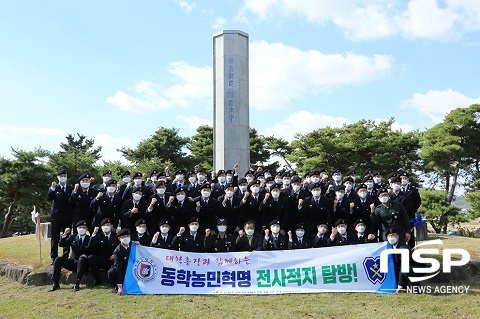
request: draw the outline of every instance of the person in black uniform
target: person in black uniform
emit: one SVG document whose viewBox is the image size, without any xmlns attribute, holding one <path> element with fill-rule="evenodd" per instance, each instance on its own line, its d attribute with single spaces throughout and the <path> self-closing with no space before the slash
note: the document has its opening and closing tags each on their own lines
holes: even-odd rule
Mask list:
<svg viewBox="0 0 480 319">
<path fill-rule="evenodd" d="M 132 234 L 135 230 L 135 225 L 136 221 L 140 219 L 144 219 L 145 214 L 147 207 L 147 203 L 142 200 L 143 188 L 141 187 L 134 187 L 132 195 L 132 199 L 124 201 L 122 208 L 121 219 L 121 228 L 129 228 Z"/>
<path fill-rule="evenodd" d="M 90 253 L 89 243 L 90 237 L 86 233 L 88 229 L 88 222 L 85 220 L 81 220 L 76 223 L 76 227 L 78 235 L 70 234 L 70 228 L 65 229 L 64 235 L 61 238 L 59 243 L 60 247 L 70 247 L 72 251 L 70 258 L 62 257 L 57 257 L 54 262 L 53 267 L 53 273 L 51 278 L 54 283 L 52 287 L 49 291 L 51 292 L 60 289 L 59 280 L 62 267 L 76 273 L 76 281 L 73 288 L 73 291 L 80 291 L 80 283 L 84 273 L 88 270 L 88 256 Z"/>
<path fill-rule="evenodd" d="M 409 219 L 415 218 L 419 208 L 421 204 L 421 198 L 418 190 L 416 186 L 411 185 L 408 174 L 405 172 L 399 172 L 399 176 L 401 179 L 402 189 L 401 187 L 402 192 L 406 195 L 409 200 L 410 205 L 406 208 Z M 408 243 L 409 246 L 413 248 L 415 246 L 414 229 L 415 225 L 411 222 L 410 240 Z"/>
<path fill-rule="evenodd" d="M 195 208 L 193 202 L 186 197 L 186 187 L 180 187 L 175 190 L 175 197 L 171 196 L 169 200 L 166 205 L 166 209 L 170 220 L 172 224 L 173 231 L 177 232 L 181 226 L 182 227 L 187 224 L 189 217 L 194 215 Z"/>
<path fill-rule="evenodd" d="M 242 225 L 242 220 L 240 208 L 241 198 L 235 195 L 234 194 L 234 188 L 232 184 L 227 184 L 225 190 L 225 194 L 217 199 L 219 202 L 216 219 L 221 218 L 225 218 L 228 224 L 228 228 L 234 232 L 238 232 L 243 224 Z"/>
<path fill-rule="evenodd" d="M 198 217 L 192 217 L 189 221 L 188 226 L 190 231 L 186 232 L 184 227 L 180 227 L 179 231 L 172 241 L 172 246 L 174 250 L 177 250 L 191 252 L 205 252 L 205 248 L 204 243 L 205 236 L 198 232 L 199 226 L 200 226 Z"/>
<path fill-rule="evenodd" d="M 51 245 L 50 256 L 52 260 L 52 264 L 56 257 L 58 257 L 58 246 L 60 238 L 60 233 L 66 229 L 72 227 L 73 212 L 71 208 L 69 200 L 73 190 L 73 186 L 67 183 L 67 169 L 61 169 L 56 173 L 59 184 L 53 181 L 48 191 L 47 200 L 52 202 L 50 212 L 51 234 Z M 66 247 L 63 251 L 62 257 L 68 257 L 69 251 Z"/>
<path fill-rule="evenodd" d="M 123 196 L 124 192 L 127 187 L 128 186 L 132 186 L 128 184 L 131 182 L 131 178 L 130 173 L 129 171 L 124 171 L 120 176 L 120 178 L 123 182 L 123 184 L 119 186 L 119 189 L 117 195 L 121 197 L 119 198 L 123 198 Z"/>
<path fill-rule="evenodd" d="M 260 203 L 259 210 L 262 216 L 262 226 L 266 226 L 268 222 L 276 219 L 282 221 L 281 228 L 285 229 L 286 225 L 286 221 L 288 220 L 290 214 L 289 207 L 288 199 L 284 196 L 280 196 L 281 192 L 281 185 L 275 183 L 271 188 L 269 193 L 266 194 L 264 200 Z"/>
<path fill-rule="evenodd" d="M 123 295 L 123 286 L 125 274 L 127 268 L 129 256 L 131 248 L 130 229 L 128 228 L 122 228 L 117 234 L 120 244 L 116 247 L 114 251 L 113 266 L 108 270 L 108 274 L 109 282 L 115 285 L 113 292 Z"/>
<path fill-rule="evenodd" d="M 347 222 L 343 219 L 339 219 L 335 222 L 335 226 L 336 227 L 332 228 L 332 232 L 328 240 L 327 241 L 329 246 L 333 246 L 350 245 L 355 244 L 356 237 L 355 233 L 351 231 L 347 231 Z"/>
<path fill-rule="evenodd" d="M 288 231 L 288 235 L 289 239 L 288 246 L 289 249 L 300 249 L 311 248 L 312 246 L 311 242 L 309 238 L 305 236 L 305 230 L 304 223 L 299 223 L 294 227 L 295 231 L 295 235 L 291 233 L 293 232 L 292 231 Z"/>
<path fill-rule="evenodd" d="M 174 234 L 170 233 L 170 222 L 167 218 L 159 222 L 159 227 L 160 231 L 155 233 L 153 237 L 152 238 L 151 247 L 166 249 L 172 249 L 172 242 L 175 236 Z"/>
<path fill-rule="evenodd" d="M 335 186 L 334 187 L 335 195 L 333 203 L 333 220 L 343 219 L 347 220 L 349 218 L 350 212 L 350 202 L 346 199 L 344 198 L 345 194 L 345 186 L 343 185 L 337 185 Z"/>
<path fill-rule="evenodd" d="M 291 178 L 291 187 L 292 187 L 290 191 L 286 193 L 287 199 L 288 197 L 289 209 L 290 213 L 285 228 L 288 230 L 294 230 L 295 225 L 302 221 L 302 217 L 298 208 L 298 204 L 300 199 L 304 200 L 305 198 L 309 197 L 311 193 L 302 188 L 302 182 L 301 178 L 297 175 L 296 175 Z"/>
<path fill-rule="evenodd" d="M 99 232 L 99 228 L 95 226 L 92 236 L 90 237 L 89 246 L 91 253 L 88 257 L 89 268 L 94 279 L 93 286 L 99 285 L 102 283 L 98 271 L 100 269 L 108 270 L 112 267 L 114 255 L 113 254 L 115 249 L 119 243 L 117 235 L 112 231 L 113 227 L 112 220 L 109 218 L 105 218 L 99 223 L 101 226 L 101 232 Z"/>
<path fill-rule="evenodd" d="M 350 204 L 350 213 L 349 217 L 347 221 L 349 227 L 354 228 L 354 222 L 358 219 L 362 219 L 367 227 L 367 233 L 370 233 L 370 229 L 371 225 L 370 216 L 374 211 L 375 207 L 375 203 L 373 199 L 368 195 L 367 186 L 364 184 L 358 184 L 356 191 L 358 195 Z"/>
<path fill-rule="evenodd" d="M 330 236 L 328 222 L 326 221 L 319 221 L 319 223 L 317 226 L 317 234 L 313 236 L 312 244 L 313 248 L 327 247 L 328 245 L 328 240 Z"/>
<path fill-rule="evenodd" d="M 112 230 L 115 231 L 118 226 L 121 217 L 121 213 L 123 202 L 120 196 L 116 194 L 117 186 L 117 181 L 112 179 L 106 182 L 104 192 L 100 191 L 95 198 L 91 201 L 90 208 L 95 212 L 94 223 L 94 227 L 99 227 L 102 220 L 108 218 L 112 222 L 113 228 Z"/>
<path fill-rule="evenodd" d="M 401 236 L 402 232 L 394 228 L 389 228 L 385 233 L 388 243 L 387 248 L 392 249 L 405 249 L 409 251 L 409 257 L 410 261 L 409 264 L 412 265 L 411 254 L 411 248 L 402 241 Z M 397 279 L 397 294 L 401 290 L 406 286 L 412 284 L 408 277 L 410 271 L 407 273 L 402 273 L 401 268 L 402 254 L 393 254 L 393 258 L 394 264 L 395 275 Z"/>
<path fill-rule="evenodd" d="M 76 224 L 81 220 L 85 220 L 88 222 L 89 232 L 92 233 L 93 229 L 93 220 L 96 212 L 91 209 L 90 205 L 92 201 L 97 195 L 98 191 L 90 187 L 90 174 L 84 174 L 79 177 L 79 183 L 75 184 L 75 186 L 70 198 L 70 203 L 74 210 L 73 222 Z"/>
<path fill-rule="evenodd" d="M 305 198 L 305 200 L 299 200 L 299 207 L 300 213 L 302 217 L 305 224 L 305 228 L 308 235 L 312 234 L 315 230 L 316 225 L 319 225 L 319 221 L 326 221 L 330 225 L 331 225 L 333 206 L 333 201 L 325 196 L 321 195 L 321 191 L 322 187 L 319 183 L 315 183 L 312 187 L 312 196 Z"/>
<path fill-rule="evenodd" d="M 235 242 L 237 252 L 238 251 L 253 251 L 257 249 L 259 245 L 261 245 L 263 239 L 260 233 L 255 231 L 255 224 L 254 220 L 247 220 L 244 224 L 243 230 L 240 230 L 237 238 Z"/>
<path fill-rule="evenodd" d="M 205 231 L 205 248 L 206 252 L 228 252 L 235 251 L 235 239 L 232 234 L 227 232 L 227 221 L 223 218 L 219 218 L 217 221 L 217 229 L 218 231 L 216 235 L 212 235 L 210 230 L 208 227 Z"/>
<path fill-rule="evenodd" d="M 101 192 L 106 192 L 106 187 L 107 187 L 106 183 L 112 179 L 112 174 L 111 170 L 108 169 L 104 171 L 102 175 L 102 182 L 103 183 L 94 185 L 91 187 Z M 100 221 L 97 222 L 100 223 Z"/>
<path fill-rule="evenodd" d="M 260 245 L 258 250 L 262 250 L 266 251 L 271 250 L 284 250 L 288 249 L 288 240 L 287 236 L 280 233 L 281 228 L 280 225 L 280 220 L 276 219 L 269 222 L 269 229 L 265 229 L 265 235 Z"/>
<path fill-rule="evenodd" d="M 140 219 L 135 222 L 136 231 L 132 234 L 131 235 L 131 241 L 132 241 L 138 245 L 140 245 L 150 247 L 152 238 L 148 233 L 147 231 L 147 227 L 146 223 L 144 219 Z"/>
<path fill-rule="evenodd" d="M 373 235 L 369 235 L 367 231 L 366 221 L 360 218 L 358 218 L 354 223 L 354 228 L 356 231 L 355 244 L 362 244 L 375 242 L 375 239 Z"/>
<path fill-rule="evenodd" d="M 216 199 L 211 197 L 212 192 L 210 184 L 204 183 L 201 187 L 200 194 L 201 192 L 201 196 L 199 196 L 194 199 L 195 211 L 194 215 L 199 217 L 200 223 L 200 227 L 199 231 L 202 232 L 206 229 L 214 229 L 215 223 L 215 213 L 218 208 L 219 203 Z M 190 218 L 194 216 L 188 216 Z"/>
<path fill-rule="evenodd" d="M 174 194 L 167 192 L 167 187 L 165 182 L 162 180 L 155 183 L 155 194 L 150 197 L 149 201 L 149 205 L 146 211 L 145 216 L 145 220 L 147 225 L 147 229 L 150 234 L 154 234 L 159 231 L 159 222 L 169 218 L 166 206 L 170 199 Z"/>
<path fill-rule="evenodd" d="M 253 220 L 256 225 L 262 225 L 262 217 L 259 208 L 260 204 L 264 199 L 264 195 L 260 193 L 260 184 L 261 184 L 259 180 L 255 180 L 250 183 L 249 187 L 250 191 L 246 191 L 240 203 L 240 213 L 242 217 L 242 222 L 249 220 Z"/>
</svg>

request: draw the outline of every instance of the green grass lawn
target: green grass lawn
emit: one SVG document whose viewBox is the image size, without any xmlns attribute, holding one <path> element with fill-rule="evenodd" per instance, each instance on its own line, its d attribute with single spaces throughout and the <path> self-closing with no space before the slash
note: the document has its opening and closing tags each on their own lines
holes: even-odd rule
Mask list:
<svg viewBox="0 0 480 319">
<path fill-rule="evenodd" d="M 107 287 L 89 288 L 82 285 L 80 292 L 73 292 L 70 285 L 62 285 L 62 289 L 52 293 L 48 293 L 49 286 L 32 287 L 15 282 L 0 276 L 0 318 L 110 318 L 116 317 L 125 318 L 229 318 L 233 317 L 250 318 L 318 318 L 390 318 L 394 317 L 405 318 L 477 318 L 480 307 L 480 278 L 473 278 L 467 282 L 454 283 L 471 286 L 469 294 L 447 295 L 436 295 L 432 294 L 418 295 L 403 293 L 395 295 L 386 295 L 371 293 L 329 293 L 307 294 L 269 295 L 154 295 L 130 296 L 119 296 L 112 293 Z M 48 242 L 43 242 L 43 265 L 39 261 L 38 243 L 32 235 L 12 238 L 0 239 L 0 262 L 14 263 L 36 267 L 47 267 L 49 263 L 49 249 Z M 436 235 L 435 238 L 441 238 L 447 247 L 464 248 L 470 251 L 473 260 L 479 260 L 480 240 L 476 239 Z"/>
</svg>

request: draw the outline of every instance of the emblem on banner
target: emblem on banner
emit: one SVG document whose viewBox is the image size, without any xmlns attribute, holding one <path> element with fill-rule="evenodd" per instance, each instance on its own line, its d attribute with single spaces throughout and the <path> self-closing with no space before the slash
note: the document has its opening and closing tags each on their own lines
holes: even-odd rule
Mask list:
<svg viewBox="0 0 480 319">
<path fill-rule="evenodd" d="M 141 282 L 146 283 L 153 281 L 156 277 L 158 271 L 157 266 L 154 260 L 150 258 L 142 258 L 140 259 L 135 261 L 133 269 L 133 272 L 136 279 Z"/>
<path fill-rule="evenodd" d="M 363 264 L 368 280 L 374 284 L 379 283 L 383 283 L 386 277 L 386 273 L 381 273 L 380 270 L 380 257 L 366 257 L 364 260 Z"/>
</svg>

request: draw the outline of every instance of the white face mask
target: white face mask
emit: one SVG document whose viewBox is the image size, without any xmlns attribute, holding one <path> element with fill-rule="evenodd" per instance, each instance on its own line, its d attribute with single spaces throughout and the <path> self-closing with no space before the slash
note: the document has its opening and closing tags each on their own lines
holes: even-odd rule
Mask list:
<svg viewBox="0 0 480 319">
<path fill-rule="evenodd" d="M 111 180 L 111 177 L 105 176 L 103 177 L 102 178 L 104 183 L 105 183 Z"/>
<path fill-rule="evenodd" d="M 339 181 L 342 179 L 342 176 L 338 175 L 334 175 L 336 176 L 333 176 L 333 180 L 338 182 Z"/>
<path fill-rule="evenodd" d="M 312 180 L 313 183 L 318 183 L 320 180 L 320 178 L 318 177 L 313 177 Z"/>
<path fill-rule="evenodd" d="M 253 177 L 249 176 L 246 177 L 247 183 L 250 183 L 253 179 Z"/>
<path fill-rule="evenodd" d="M 284 181 L 283 179 L 283 184 L 288 185 L 286 186 L 290 185 L 291 181 L 290 179 L 285 179 Z"/>
<path fill-rule="evenodd" d="M 243 185 L 238 187 L 240 188 L 239 189 L 243 192 L 245 192 L 247 190 L 247 186 Z"/>
<path fill-rule="evenodd" d="M 280 226 L 271 226 L 271 229 L 272 233 L 277 234 L 278 234 L 280 230 Z"/>
<path fill-rule="evenodd" d="M 227 228 L 228 227 L 224 225 L 221 225 L 217 226 L 218 231 L 221 232 L 225 232 Z"/>
<path fill-rule="evenodd" d="M 133 194 L 132 196 L 135 201 L 139 201 L 142 197 L 142 195 L 138 194 Z"/>
<path fill-rule="evenodd" d="M 381 178 L 377 177 L 374 177 L 373 179 L 376 184 L 379 184 L 381 182 Z"/>
<path fill-rule="evenodd" d="M 365 184 L 369 190 L 370 189 L 373 188 L 374 184 L 370 182 L 369 183 L 365 183 Z"/>
<path fill-rule="evenodd" d="M 226 191 L 226 195 L 229 199 L 230 198 L 234 195 L 234 192 L 232 191 Z"/>
<path fill-rule="evenodd" d="M 303 237 L 305 232 L 303 231 L 296 231 L 296 233 L 297 237 L 302 238 Z"/>
<path fill-rule="evenodd" d="M 59 182 L 64 183 L 67 181 L 67 177 L 60 177 L 58 178 Z"/>
<path fill-rule="evenodd" d="M 358 193 L 359 197 L 363 199 L 367 197 L 367 192 L 363 191 L 359 192 Z"/>
<path fill-rule="evenodd" d="M 82 188 L 89 188 L 90 184 L 90 182 L 82 182 L 80 183 Z"/>
<path fill-rule="evenodd" d="M 342 235 L 346 233 L 346 228 L 344 227 L 340 227 L 336 229 L 338 230 L 338 232 Z"/>
<path fill-rule="evenodd" d="M 126 177 L 122 179 L 124 183 L 128 183 L 132 180 L 131 179 L 130 177 Z"/>
<path fill-rule="evenodd" d="M 161 233 L 165 233 L 164 234 L 168 233 L 170 228 L 168 227 L 161 227 L 160 229 Z"/>
<path fill-rule="evenodd" d="M 354 187 L 350 184 L 345 184 L 345 187 L 347 191 L 349 191 Z"/>
<path fill-rule="evenodd" d="M 198 175 L 198 180 L 200 181 L 204 181 L 206 178 L 206 176 L 202 174 L 200 175 Z"/>
<path fill-rule="evenodd" d="M 343 198 L 345 194 L 340 192 L 336 192 L 336 196 L 338 199 L 342 199 Z"/>
<path fill-rule="evenodd" d="M 356 177 L 354 176 L 350 176 L 353 180 L 354 182 L 356 179 Z"/>
<path fill-rule="evenodd" d="M 258 179 L 262 185 L 265 183 L 265 178 L 260 178 Z"/>
<path fill-rule="evenodd" d="M 313 190 L 312 193 L 314 197 L 319 197 L 321 195 L 321 191 L 319 190 Z"/>
<path fill-rule="evenodd" d="M 114 193 L 116 191 L 116 187 L 112 187 L 111 186 L 107 187 L 107 192 L 112 193 Z"/>
<path fill-rule="evenodd" d="M 401 182 L 403 186 L 406 186 L 408 184 L 408 180 L 404 179 L 402 179 Z"/>
<path fill-rule="evenodd" d="M 280 178 L 275 178 L 275 183 L 280 184 L 282 183 L 282 179 Z"/>
<path fill-rule="evenodd" d="M 163 195 L 164 194 L 166 190 L 163 188 L 158 188 L 157 190 L 156 188 L 157 194 Z"/>
<path fill-rule="evenodd" d="M 202 195 L 204 198 L 208 198 L 210 196 L 211 192 L 207 191 L 202 191 Z"/>
<path fill-rule="evenodd" d="M 327 232 L 327 228 L 326 228 L 322 226 L 318 227 L 317 229 L 320 234 L 325 234 Z"/>
<path fill-rule="evenodd" d="M 195 183 L 196 179 L 195 177 L 189 177 L 189 182 L 191 183 Z"/>
<path fill-rule="evenodd" d="M 198 230 L 199 226 L 197 225 L 189 225 L 189 227 L 190 231 L 195 232 Z"/>
<path fill-rule="evenodd" d="M 392 245 L 396 244 L 397 242 L 397 238 L 395 237 L 390 237 L 386 239 L 389 241 L 388 242 Z"/>
<path fill-rule="evenodd" d="M 134 179 L 134 184 L 138 186 L 142 184 L 142 179 Z"/>
<path fill-rule="evenodd" d="M 83 228 L 77 228 L 77 230 L 78 234 L 82 236 L 85 235 L 87 230 Z"/>
<path fill-rule="evenodd" d="M 125 245 L 128 245 L 130 242 L 130 237 L 123 237 L 125 238 L 121 238 L 121 243 Z"/>
<path fill-rule="evenodd" d="M 225 183 L 226 179 L 224 176 L 220 176 L 219 178 L 218 176 L 218 181 L 221 183 Z"/>
<path fill-rule="evenodd" d="M 249 236 L 252 236 L 254 233 L 254 229 L 248 229 L 246 231 L 245 229 L 245 233 Z"/>
<path fill-rule="evenodd" d="M 363 233 L 365 232 L 366 227 L 364 226 L 358 226 L 357 229 L 358 232 Z"/>
<path fill-rule="evenodd" d="M 297 185 L 293 185 L 292 187 L 294 191 L 294 192 L 298 192 L 300 190 L 301 186 Z"/>
<path fill-rule="evenodd" d="M 152 176 L 151 179 L 154 183 L 155 182 L 157 181 L 157 177 L 156 176 Z"/>
<path fill-rule="evenodd" d="M 231 183 L 233 179 L 234 178 L 230 175 L 227 175 L 226 177 L 226 181 L 229 183 Z"/>
<path fill-rule="evenodd" d="M 180 202 L 184 200 L 185 199 L 185 195 L 177 195 L 176 197 L 179 202 L 180 200 Z"/>
<path fill-rule="evenodd" d="M 179 181 L 182 181 L 184 177 L 184 175 L 176 175 L 176 179 Z"/>
<path fill-rule="evenodd" d="M 258 194 L 260 189 L 260 188 L 256 186 L 257 187 L 252 187 L 251 189 L 254 194 Z"/>
<path fill-rule="evenodd" d="M 105 234 L 106 233 L 110 232 L 111 228 L 110 226 L 102 226 L 102 230 Z"/>
<path fill-rule="evenodd" d="M 275 184 L 273 183 L 267 183 L 267 185 L 266 186 L 270 188 Z"/>
<path fill-rule="evenodd" d="M 142 227 L 136 227 L 136 231 L 140 234 L 144 234 L 146 231 L 146 229 Z"/>
<path fill-rule="evenodd" d="M 267 178 L 271 177 L 271 174 L 267 173 L 264 174 L 265 178 Z"/>
<path fill-rule="evenodd" d="M 328 178 L 328 174 L 324 173 L 321 174 L 321 179 L 323 180 L 327 180 Z"/>
<path fill-rule="evenodd" d="M 273 198 L 275 199 L 279 198 L 280 194 L 280 192 L 276 191 L 275 191 L 271 193 Z"/>
<path fill-rule="evenodd" d="M 385 197 L 380 197 L 379 200 L 381 203 L 386 203 L 388 202 L 390 198 L 387 196 L 383 196 Z"/>
<path fill-rule="evenodd" d="M 396 191 L 400 190 L 401 189 L 401 185 L 395 184 L 393 184 L 392 187 L 393 190 Z"/>
</svg>

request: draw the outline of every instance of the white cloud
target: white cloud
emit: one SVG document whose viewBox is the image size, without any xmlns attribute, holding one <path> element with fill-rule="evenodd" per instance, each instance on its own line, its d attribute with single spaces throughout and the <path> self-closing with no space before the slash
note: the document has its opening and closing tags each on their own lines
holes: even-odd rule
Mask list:
<svg viewBox="0 0 480 319">
<path fill-rule="evenodd" d="M 133 88 L 128 90 L 128 93 L 122 91 L 118 91 L 113 95 L 106 98 L 106 103 L 117 106 L 122 110 L 139 114 L 165 110 L 175 107 L 188 107 L 197 102 L 207 105 L 212 105 L 212 82 L 213 72 L 211 67 L 198 68 L 190 65 L 183 61 L 175 61 L 170 64 L 167 70 L 173 77 L 175 84 L 165 88 L 158 84 L 147 81 L 141 81 Z"/>
<path fill-rule="evenodd" d="M 250 103 L 251 107 L 262 110 L 282 109 L 289 105 L 292 99 L 300 99 L 309 94 L 327 90 L 339 85 L 355 84 L 382 78 L 389 73 L 393 65 L 393 57 L 385 55 L 377 54 L 370 57 L 349 52 L 344 54 L 326 54 L 313 50 L 305 51 L 280 43 L 268 43 L 264 41 L 255 41 L 250 44 Z"/>
<path fill-rule="evenodd" d="M 104 135 L 98 135 L 93 137 L 96 146 L 101 146 L 102 148 L 101 153 L 102 157 L 101 159 L 105 161 L 119 161 L 125 164 L 129 163 L 117 149 L 124 147 L 128 148 L 132 146 L 132 142 L 129 139 L 120 137 L 115 137 L 103 134 Z"/>
<path fill-rule="evenodd" d="M 213 27 L 214 29 L 219 30 L 223 29 L 225 24 L 226 24 L 226 19 L 221 17 L 217 17 L 214 22 Z"/>
<path fill-rule="evenodd" d="M 194 10 L 196 6 L 195 3 L 190 3 L 186 1 L 180 0 L 179 2 L 178 0 L 176 1 L 182 11 L 188 14 L 191 14 Z"/>
<path fill-rule="evenodd" d="M 461 107 L 467 107 L 476 103 L 480 103 L 480 98 L 471 98 L 451 89 L 441 91 L 437 90 L 431 90 L 426 93 L 414 93 L 410 99 L 401 102 L 401 106 L 404 108 L 412 108 L 431 119 L 432 122 L 437 123 L 442 122 L 445 115 L 454 109 Z"/>
<path fill-rule="evenodd" d="M 274 124 L 262 130 L 261 134 L 267 136 L 273 136 L 278 138 L 282 138 L 288 141 L 293 141 L 295 133 L 305 134 L 317 129 L 329 126 L 332 127 L 340 127 L 346 124 L 351 124 L 352 122 L 346 118 L 330 116 L 318 113 L 314 113 L 302 110 L 292 114 L 282 121 Z"/>
<path fill-rule="evenodd" d="M 262 20 L 271 20 L 278 24 L 278 19 L 286 19 L 299 16 L 306 18 L 309 23 L 321 25 L 328 23 L 333 23 L 348 37 L 355 40 L 372 40 L 394 36 L 400 36 L 410 39 L 428 39 L 438 41 L 455 40 L 466 34 L 480 31 L 480 2 L 475 0 L 411 0 L 406 3 L 402 0 L 362 0 L 342 1 L 332 0 L 328 1 L 306 0 L 300 1 L 278 0 L 261 1 L 253 0 L 245 0 L 239 14 L 247 22 L 246 16 L 249 11 Z"/>
<path fill-rule="evenodd" d="M 180 115 L 176 117 L 186 123 L 190 130 L 195 131 L 199 126 L 203 125 L 207 125 L 213 127 L 213 121 L 212 119 L 208 119 L 202 118 L 195 116 L 186 116 Z"/>
<path fill-rule="evenodd" d="M 413 132 L 415 129 L 412 125 L 408 124 L 402 124 L 397 122 L 393 122 L 392 125 L 392 130 L 394 131 L 398 131 L 400 130 L 404 133 L 409 132 Z M 388 119 L 376 119 L 373 121 L 377 124 L 381 123 L 379 122 L 385 122 L 390 120 Z"/>
</svg>

